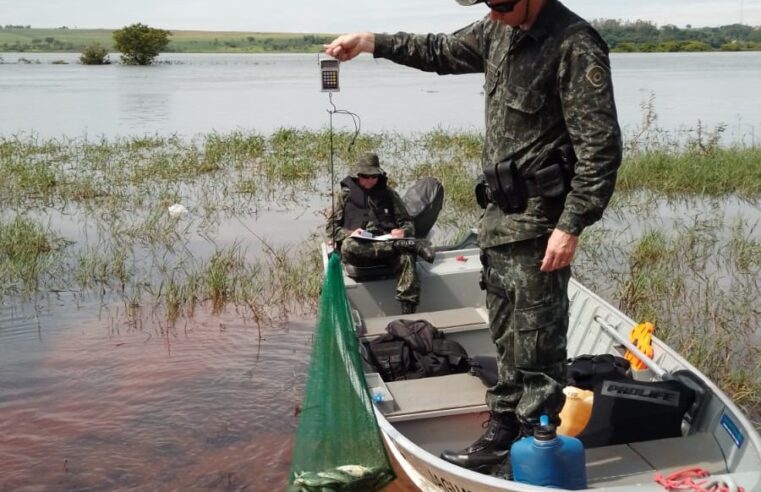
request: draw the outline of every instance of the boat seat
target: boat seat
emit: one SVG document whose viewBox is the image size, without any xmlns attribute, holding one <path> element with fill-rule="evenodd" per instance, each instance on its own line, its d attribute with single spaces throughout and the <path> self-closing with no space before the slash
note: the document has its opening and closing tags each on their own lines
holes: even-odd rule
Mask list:
<svg viewBox="0 0 761 492">
<path fill-rule="evenodd" d="M 616 487 L 646 483 L 652 483 L 656 470 L 664 476 L 685 468 L 700 467 L 715 476 L 728 472 L 724 456 L 718 443 L 711 433 L 696 433 L 682 437 L 662 439 L 594 448 L 585 450 L 589 485 L 594 488 Z"/>
<path fill-rule="evenodd" d="M 461 373 L 429 378 L 388 382 L 386 384 L 388 390 L 394 398 L 394 410 L 385 413 L 385 417 L 391 422 L 407 420 L 413 420 L 457 414 L 488 411 L 485 401 L 485 395 L 486 387 L 479 378 L 466 373 Z"/>
<path fill-rule="evenodd" d="M 363 319 L 362 341 L 370 340 L 386 333 L 386 328 L 390 322 L 400 319 L 406 319 L 425 320 L 445 334 L 482 329 L 488 326 L 488 312 L 483 308 L 464 307 L 460 308 L 426 312 L 420 312 L 410 315 L 400 315 L 370 318 Z"/>
</svg>

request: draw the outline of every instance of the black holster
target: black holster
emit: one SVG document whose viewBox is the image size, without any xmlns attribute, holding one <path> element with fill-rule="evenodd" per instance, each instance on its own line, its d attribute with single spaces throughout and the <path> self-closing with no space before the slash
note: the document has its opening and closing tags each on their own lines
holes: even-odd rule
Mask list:
<svg viewBox="0 0 761 492">
<path fill-rule="evenodd" d="M 566 144 L 554 149 L 547 158 L 540 169 L 534 173 L 534 178 L 541 195 L 546 198 L 552 198 L 567 194 L 570 190 L 570 183 L 575 171 L 575 167 L 577 160 L 571 144 Z"/>
<path fill-rule="evenodd" d="M 544 198 L 556 198 L 565 195 L 570 189 L 570 179 L 562 165 L 559 163 L 552 163 L 538 170 L 534 175 L 534 179 L 537 189 L 537 194 Z"/>
<path fill-rule="evenodd" d="M 534 173 L 533 180 L 536 190 L 536 194 L 541 197 L 546 216 L 554 222 L 558 220 L 563 211 L 566 195 L 571 191 L 571 180 L 573 176 L 576 159 L 571 146 L 556 148 L 545 161 L 540 169 Z"/>
<path fill-rule="evenodd" d="M 485 252 L 481 250 L 480 256 L 480 260 L 482 264 L 482 268 L 480 272 L 479 282 L 479 286 L 481 290 L 485 290 L 486 292 L 503 298 L 507 297 L 505 290 L 497 285 L 493 284 L 489 282 L 487 276 L 488 262 L 488 258 Z"/>
</svg>

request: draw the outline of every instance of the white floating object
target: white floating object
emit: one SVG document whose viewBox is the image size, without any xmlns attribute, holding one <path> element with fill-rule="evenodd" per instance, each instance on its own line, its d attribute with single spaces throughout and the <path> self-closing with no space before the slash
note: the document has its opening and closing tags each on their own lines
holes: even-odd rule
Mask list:
<svg viewBox="0 0 761 492">
<path fill-rule="evenodd" d="M 188 213 L 188 209 L 184 205 L 180 204 L 174 204 L 170 206 L 169 205 L 168 210 L 170 217 L 178 217 L 186 215 Z"/>
</svg>

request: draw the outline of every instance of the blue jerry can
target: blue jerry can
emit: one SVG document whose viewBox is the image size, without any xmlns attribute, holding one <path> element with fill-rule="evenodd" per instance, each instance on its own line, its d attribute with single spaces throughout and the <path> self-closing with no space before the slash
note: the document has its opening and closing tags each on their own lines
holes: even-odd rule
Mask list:
<svg viewBox="0 0 761 492">
<path fill-rule="evenodd" d="M 576 438 L 557 434 L 554 426 L 550 425 L 548 417 L 544 414 L 540 419 L 540 425 L 535 428 L 533 436 L 526 437 L 514 443 L 510 452 L 514 481 L 535 485 L 575 490 L 587 488 L 586 468 L 583 444 Z"/>
</svg>

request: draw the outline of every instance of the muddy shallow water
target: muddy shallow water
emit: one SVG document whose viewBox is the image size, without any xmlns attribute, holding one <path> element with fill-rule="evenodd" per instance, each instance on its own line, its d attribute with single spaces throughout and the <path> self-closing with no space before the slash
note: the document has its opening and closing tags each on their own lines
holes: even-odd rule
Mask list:
<svg viewBox="0 0 761 492">
<path fill-rule="evenodd" d="M 1 490 L 105 490 L 124 489 L 159 490 L 282 490 L 288 470 L 296 420 L 294 409 L 300 394 L 308 358 L 313 321 L 304 318 L 263 329 L 261 342 L 255 325 L 243 324 L 234 313 L 211 317 L 202 314 L 172 329 L 138 329 L 120 322 L 116 310 L 99 309 L 97 301 L 84 301 L 76 308 L 57 310 L 55 316 L 4 312 L 0 321 L 0 434 Z M 92 316 L 93 309 L 102 313 L 98 319 Z"/>
</svg>

